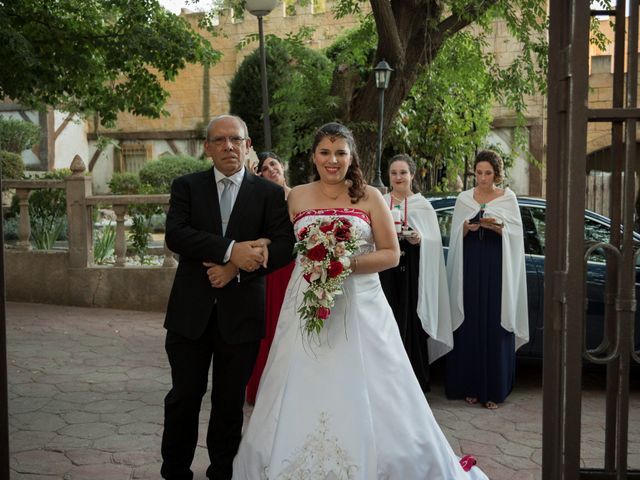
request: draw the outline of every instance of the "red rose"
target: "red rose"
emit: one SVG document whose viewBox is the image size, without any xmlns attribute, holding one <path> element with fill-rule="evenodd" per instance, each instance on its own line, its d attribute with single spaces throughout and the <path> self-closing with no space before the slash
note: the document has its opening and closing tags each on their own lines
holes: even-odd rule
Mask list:
<svg viewBox="0 0 640 480">
<path fill-rule="evenodd" d="M 334 227 L 334 223 L 332 221 L 331 223 L 327 223 L 320 226 L 319 228 L 321 232 L 326 233 L 330 232 L 332 231 Z"/>
<path fill-rule="evenodd" d="M 330 309 L 322 306 L 318 308 L 317 313 L 317 317 L 322 320 L 326 320 L 329 317 L 330 313 Z"/>
<path fill-rule="evenodd" d="M 345 218 L 341 218 L 340 221 L 342 225 L 348 228 L 350 228 L 352 226 L 351 222 L 347 219 Z"/>
<path fill-rule="evenodd" d="M 308 233 L 308 228 L 306 227 L 301 228 L 298 233 L 298 238 L 301 240 L 306 237 L 306 236 Z"/>
<path fill-rule="evenodd" d="M 327 254 L 327 250 L 323 244 L 319 243 L 309 250 L 306 255 L 308 258 L 314 261 L 323 261 Z"/>
<path fill-rule="evenodd" d="M 351 233 L 349 227 L 343 225 L 339 227 L 337 227 L 335 233 L 335 237 L 337 241 L 342 242 L 349 241 L 351 237 Z"/>
<path fill-rule="evenodd" d="M 338 261 L 331 261 L 328 267 L 328 276 L 331 278 L 337 277 L 339 275 L 344 271 L 344 267 L 342 263 Z"/>
</svg>

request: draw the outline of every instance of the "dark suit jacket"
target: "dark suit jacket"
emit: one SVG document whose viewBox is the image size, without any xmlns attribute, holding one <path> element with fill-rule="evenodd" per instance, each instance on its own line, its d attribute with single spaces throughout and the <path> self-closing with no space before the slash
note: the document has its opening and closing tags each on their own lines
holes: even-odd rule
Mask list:
<svg viewBox="0 0 640 480">
<path fill-rule="evenodd" d="M 264 335 L 264 315 L 265 279 L 264 274 L 287 264 L 293 257 L 294 234 L 287 210 L 283 189 L 278 185 L 245 172 L 230 218 L 226 233 L 222 235 L 219 201 L 213 168 L 207 171 L 190 174 L 175 179 L 172 184 L 170 203 L 166 224 L 166 241 L 169 248 L 181 256 L 170 295 L 164 327 L 191 339 L 197 339 L 205 330 L 213 309 L 216 308 L 220 331 L 226 342 L 233 344 L 260 340 Z M 261 268 L 255 273 L 241 272 L 240 281 L 233 279 L 223 288 L 213 288 L 210 284 L 202 261 L 222 264 L 224 256 L 232 239 L 239 242 L 261 238 L 270 238 L 268 269 Z"/>
</svg>

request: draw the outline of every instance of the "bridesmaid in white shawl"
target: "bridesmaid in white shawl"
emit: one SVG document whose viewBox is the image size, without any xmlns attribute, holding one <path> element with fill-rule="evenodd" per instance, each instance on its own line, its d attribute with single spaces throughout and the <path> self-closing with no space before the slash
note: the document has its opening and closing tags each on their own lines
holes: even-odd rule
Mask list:
<svg viewBox="0 0 640 480">
<path fill-rule="evenodd" d="M 451 303 L 451 313 L 454 330 L 454 350 L 447 356 L 446 393 L 450 399 L 465 399 L 469 404 L 482 403 L 486 408 L 496 409 L 512 390 L 515 372 L 515 350 L 529 341 L 526 277 L 522 221 L 515 194 L 509 188 L 501 189 L 496 186 L 503 181 L 503 159 L 495 152 L 486 149 L 477 154 L 474 166 L 477 186 L 460 194 L 457 198 L 452 221 L 450 243 L 447 264 Z"/>
<path fill-rule="evenodd" d="M 389 177 L 392 191 L 384 197 L 398 223 L 401 257 L 399 266 L 380 273 L 382 287 L 396 319 L 404 345 L 423 392 L 429 392 L 429 364 L 452 349 L 453 343 L 453 332 L 450 315 L 449 294 L 440 232 L 436 215 L 431 203 L 416 191 L 415 181 L 416 165 L 410 156 L 401 154 L 393 157 L 389 165 Z"/>
</svg>

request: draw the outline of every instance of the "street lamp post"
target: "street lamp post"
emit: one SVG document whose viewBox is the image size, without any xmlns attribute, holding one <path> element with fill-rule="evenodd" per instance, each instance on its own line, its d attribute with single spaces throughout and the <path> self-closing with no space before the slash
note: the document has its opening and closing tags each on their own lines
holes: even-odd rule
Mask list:
<svg viewBox="0 0 640 480">
<path fill-rule="evenodd" d="M 269 114 L 268 87 L 267 79 L 265 43 L 263 27 L 263 17 L 267 15 L 274 9 L 277 4 L 277 0 L 247 0 L 245 6 L 250 13 L 258 18 L 261 73 L 262 95 L 262 106 L 264 137 L 264 150 L 271 151 L 271 132 Z"/>
<path fill-rule="evenodd" d="M 382 146 L 384 119 L 384 92 L 388 87 L 391 74 L 393 70 L 384 59 L 378 63 L 374 69 L 375 75 L 376 86 L 379 92 L 379 120 L 378 131 L 376 176 L 371 185 L 378 188 L 385 188 L 381 178 L 381 168 Z"/>
</svg>

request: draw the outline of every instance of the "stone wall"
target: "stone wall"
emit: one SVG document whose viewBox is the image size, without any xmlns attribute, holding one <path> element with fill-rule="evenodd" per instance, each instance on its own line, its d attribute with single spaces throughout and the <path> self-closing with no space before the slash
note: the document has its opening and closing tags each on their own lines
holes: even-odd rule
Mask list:
<svg viewBox="0 0 640 480">
<path fill-rule="evenodd" d="M 168 298 L 176 269 L 157 267 L 126 267 L 122 268 L 104 267 L 69 268 L 68 252 L 58 251 L 20 251 L 5 249 L 5 282 L 7 300 L 12 301 L 91 307 L 100 307 L 130 310 L 155 311 L 165 311 Z"/>
</svg>

